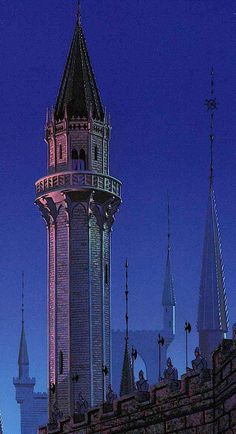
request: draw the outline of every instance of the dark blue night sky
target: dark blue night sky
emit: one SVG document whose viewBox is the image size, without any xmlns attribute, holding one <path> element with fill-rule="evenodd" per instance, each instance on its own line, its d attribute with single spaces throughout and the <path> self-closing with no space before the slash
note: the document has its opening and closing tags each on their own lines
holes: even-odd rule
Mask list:
<svg viewBox="0 0 236 434">
<path fill-rule="evenodd" d="M 216 115 L 215 188 L 221 234 L 230 320 L 230 326 L 236 320 L 235 303 L 236 270 L 235 263 L 236 237 L 236 141 L 236 0 L 83 0 L 82 5 L 82 19 L 90 54 L 103 101 L 111 115 L 113 130 L 111 150 L 111 174 L 123 181 L 123 204 L 114 224 L 112 269 L 114 328 L 124 328 L 124 258 L 128 256 L 130 264 L 130 322 L 133 329 L 161 328 L 162 320 L 161 297 L 163 285 L 167 238 L 167 190 L 171 198 L 172 232 L 172 265 L 177 303 L 177 336 L 171 352 L 175 363 L 182 374 L 184 367 L 184 323 L 186 319 L 192 323 L 191 352 L 198 342 L 195 330 L 204 228 L 207 200 L 209 166 L 208 117 L 204 103 L 210 92 L 210 69 L 214 64 L 216 93 L 219 105 Z M 0 135 L 1 149 L 0 172 L 1 201 L 0 272 L 1 297 L 0 314 L 0 405 L 6 434 L 19 434 L 19 409 L 16 403 L 12 377 L 17 375 L 17 360 L 20 335 L 21 271 L 25 269 L 26 283 L 26 325 L 31 375 L 37 377 L 37 390 L 44 391 L 47 386 L 47 324 L 46 233 L 43 221 L 34 205 L 34 182 L 46 173 L 46 145 L 44 141 L 45 108 L 54 104 L 75 24 L 76 1 L 62 0 L 11 0 L 2 0 L 0 7 L 0 92 L 1 98 Z"/>
</svg>

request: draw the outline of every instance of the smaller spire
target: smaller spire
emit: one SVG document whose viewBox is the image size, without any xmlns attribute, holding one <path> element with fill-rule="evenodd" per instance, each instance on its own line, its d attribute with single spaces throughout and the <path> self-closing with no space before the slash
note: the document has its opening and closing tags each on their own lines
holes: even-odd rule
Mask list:
<svg viewBox="0 0 236 434">
<path fill-rule="evenodd" d="M 219 228 L 213 182 L 213 155 L 214 133 L 214 116 L 217 105 L 214 88 L 214 72 L 212 67 L 211 72 L 211 95 L 210 99 L 206 99 L 205 105 L 210 113 L 210 148 L 211 152 L 210 173 L 210 185 L 208 199 L 208 204 L 205 227 L 205 233 L 202 257 L 202 264 L 200 284 L 200 291 L 198 307 L 198 314 L 197 327 L 199 334 L 199 345 L 208 362 L 211 367 L 212 359 L 211 354 L 224 337 L 228 330 L 228 314 L 226 293 L 223 262 Z"/>
<path fill-rule="evenodd" d="M 29 378 L 29 362 L 27 346 L 25 331 L 24 324 L 24 288 L 25 284 L 24 279 L 24 272 L 22 272 L 22 303 L 21 308 L 22 320 L 21 335 L 19 353 L 18 359 L 19 373 L 19 377 L 20 379 L 24 379 Z"/>
<path fill-rule="evenodd" d="M 134 388 L 134 382 L 132 376 L 130 358 L 129 350 L 128 346 L 128 342 L 126 339 L 125 345 L 124 358 L 123 363 L 121 380 L 120 389 L 120 396 L 122 396 L 133 393 Z"/>
<path fill-rule="evenodd" d="M 128 298 L 129 294 L 128 285 L 128 259 L 126 259 L 125 266 L 125 291 L 126 309 L 125 319 L 126 323 L 126 336 L 125 338 L 128 343 L 129 335 L 129 323 L 128 306 Z"/>
<path fill-rule="evenodd" d="M 170 250 L 170 202 L 169 193 L 167 194 L 168 206 L 168 253 Z"/>
<path fill-rule="evenodd" d="M 165 306 L 175 306 L 176 304 L 174 290 L 173 280 L 171 270 L 170 256 L 171 244 L 170 245 L 171 234 L 170 225 L 171 227 L 170 220 L 170 201 L 169 194 L 168 194 L 167 215 L 167 222 L 168 226 L 167 237 L 168 238 L 167 251 L 166 267 L 165 274 L 164 287 L 162 299 L 162 305 Z"/>
<path fill-rule="evenodd" d="M 24 270 L 22 273 L 22 325 L 24 325 Z"/>
<path fill-rule="evenodd" d="M 129 336 L 129 327 L 128 304 L 128 298 L 129 294 L 128 283 L 128 269 L 129 265 L 128 263 L 128 259 L 126 259 L 125 266 L 125 297 L 126 307 L 125 320 L 126 326 L 125 343 L 125 347 L 123 363 L 121 379 L 120 388 L 120 396 L 121 396 L 132 393 L 134 389 L 134 382 L 132 373 L 130 357 L 128 344 Z"/>
</svg>

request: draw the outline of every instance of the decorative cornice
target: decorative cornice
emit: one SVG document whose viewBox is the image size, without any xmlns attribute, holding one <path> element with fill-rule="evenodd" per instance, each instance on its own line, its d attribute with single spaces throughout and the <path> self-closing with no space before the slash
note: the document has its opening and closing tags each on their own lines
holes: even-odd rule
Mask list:
<svg viewBox="0 0 236 434">
<path fill-rule="evenodd" d="M 35 203 L 37 204 L 39 208 L 43 218 L 45 221 L 47 226 L 54 225 L 56 224 L 58 215 L 61 208 L 65 210 L 67 219 L 66 220 L 66 224 L 70 226 L 71 220 L 73 217 L 73 212 L 74 208 L 81 204 L 86 211 L 88 219 L 88 225 L 93 215 L 96 219 L 96 222 L 101 230 L 111 230 L 114 220 L 114 216 L 117 211 L 120 204 L 120 200 L 114 196 L 109 197 L 109 199 L 102 203 L 98 203 L 94 198 L 95 192 L 91 191 L 90 195 L 84 200 L 79 201 L 77 200 L 73 201 L 73 198 L 70 191 L 61 191 L 61 202 L 54 202 L 53 197 L 47 196 L 37 199 Z"/>
<path fill-rule="evenodd" d="M 62 191 L 78 191 L 91 190 L 99 192 L 109 193 L 121 199 L 121 182 L 117 179 L 113 177 L 106 175 L 98 173 L 83 171 L 70 171 L 66 172 L 62 172 L 46 176 L 38 180 L 35 185 L 36 187 L 36 195 L 38 198 L 47 194 L 51 192 Z"/>
</svg>

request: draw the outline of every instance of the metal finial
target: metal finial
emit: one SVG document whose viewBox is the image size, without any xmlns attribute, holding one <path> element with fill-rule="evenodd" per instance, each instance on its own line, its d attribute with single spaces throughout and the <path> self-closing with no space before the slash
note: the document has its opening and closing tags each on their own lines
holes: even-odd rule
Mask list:
<svg viewBox="0 0 236 434">
<path fill-rule="evenodd" d="M 81 4 L 80 0 L 78 0 L 77 13 L 77 21 L 80 26 L 81 24 Z"/>
<path fill-rule="evenodd" d="M 168 219 L 168 253 L 170 250 L 170 201 L 169 192 L 167 195 L 167 199 L 168 203 L 167 205 Z"/>
<path fill-rule="evenodd" d="M 126 309 L 125 319 L 126 323 L 126 338 L 125 336 L 126 342 L 128 342 L 129 336 L 129 324 L 128 307 L 128 297 L 129 293 L 128 286 L 128 259 L 126 259 L 125 266 L 125 291 Z"/>
<path fill-rule="evenodd" d="M 210 113 L 210 133 L 209 137 L 210 141 L 210 159 L 211 157 L 210 164 L 210 184 L 212 187 L 213 181 L 213 169 L 214 171 L 213 162 L 213 155 L 214 135 L 214 119 L 215 111 L 217 108 L 217 102 L 214 93 L 215 93 L 214 84 L 214 70 L 212 66 L 211 71 L 211 97 L 205 101 L 205 105 L 207 106 L 207 109 Z"/>
<path fill-rule="evenodd" d="M 21 308 L 22 314 L 22 325 L 24 325 L 24 290 L 25 286 L 24 271 L 22 271 L 22 310 Z"/>
</svg>

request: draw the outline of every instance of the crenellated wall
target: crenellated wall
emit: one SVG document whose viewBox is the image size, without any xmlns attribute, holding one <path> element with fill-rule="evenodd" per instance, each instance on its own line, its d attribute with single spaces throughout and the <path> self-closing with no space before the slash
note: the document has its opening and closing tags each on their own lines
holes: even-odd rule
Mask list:
<svg viewBox="0 0 236 434">
<path fill-rule="evenodd" d="M 126 396 L 114 402 L 111 408 L 105 407 L 95 408 L 89 411 L 87 415 L 80 415 L 81 423 L 75 423 L 70 419 L 62 420 L 57 428 L 44 427 L 39 429 L 39 434 L 46 434 L 50 433 L 57 434 L 106 434 L 119 433 L 140 434 L 145 433 L 154 434 L 236 434 L 236 342 L 231 340 L 224 340 L 220 346 L 213 354 L 213 367 L 210 380 L 203 382 L 199 375 L 190 370 L 182 376 L 179 386 L 179 390 L 174 392 L 170 390 L 169 386 L 162 382 L 150 389 L 150 400 L 142 402 L 139 395 Z"/>
</svg>

